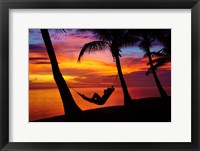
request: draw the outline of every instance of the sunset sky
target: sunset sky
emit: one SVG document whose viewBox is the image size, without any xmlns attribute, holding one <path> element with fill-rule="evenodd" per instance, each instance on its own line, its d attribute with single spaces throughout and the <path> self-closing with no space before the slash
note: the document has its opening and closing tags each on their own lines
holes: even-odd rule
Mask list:
<svg viewBox="0 0 200 151">
<path fill-rule="evenodd" d="M 122 91 L 119 78 L 117 78 L 115 84 L 114 83 L 115 91 L 104 105 L 97 105 L 84 100 L 74 91 L 71 88 L 72 87 L 81 93 L 85 94 L 86 96 L 91 97 L 96 91 L 99 95 L 103 95 L 103 90 L 112 86 L 117 74 L 117 67 L 109 50 L 105 50 L 89 54 L 86 53 L 81 60 L 81 62 L 77 62 L 80 51 L 84 45 L 86 43 L 97 40 L 93 34 L 89 32 L 84 32 L 84 33 L 74 29 L 66 30 L 66 33 L 61 33 L 57 30 L 49 29 L 51 40 L 54 48 L 61 72 L 67 83 L 74 99 L 78 106 L 83 110 L 110 106 L 123 105 L 124 103 Z M 62 102 L 56 85 L 53 76 L 51 66 L 45 45 L 39 29 L 30 29 L 29 32 L 29 103 L 29 115 L 30 121 L 64 114 Z M 160 97 L 159 93 L 152 74 L 146 76 L 146 72 L 149 67 L 148 65 L 147 67 L 148 59 L 143 57 L 145 53 L 136 45 L 131 47 L 121 48 L 122 52 L 121 53 L 122 57 L 120 58 L 123 74 L 131 97 L 135 99 L 149 97 Z M 167 94 L 171 96 L 171 63 L 166 64 L 168 65 L 163 66 L 156 71 L 160 81 Z M 160 50 L 163 46 L 155 42 L 150 51 Z"/>
<path fill-rule="evenodd" d="M 97 40 L 93 34 L 89 32 L 84 33 L 74 29 L 66 30 L 66 33 L 61 33 L 55 30 L 49 30 L 51 38 L 59 64 L 62 73 L 65 79 L 70 86 L 82 88 L 87 87 L 110 87 L 115 78 L 117 73 L 117 70 L 110 51 L 107 50 L 90 54 L 85 54 L 80 63 L 77 60 L 80 51 L 84 44 L 92 41 Z M 30 89 L 34 89 L 49 88 L 56 87 L 51 70 L 51 66 L 44 43 L 39 29 L 30 29 L 29 32 L 29 71 Z M 148 69 L 147 62 L 148 62 L 147 58 L 143 58 L 144 52 L 137 46 L 133 46 L 131 47 L 121 48 L 122 52 L 121 63 L 124 76 L 128 87 L 156 87 L 152 74 L 146 77 L 145 73 Z M 163 87 L 171 87 L 171 64 L 169 63 L 156 71 Z M 162 48 L 162 46 L 156 43 L 150 50 L 158 50 Z M 119 79 L 114 86 L 120 86 Z"/>
</svg>

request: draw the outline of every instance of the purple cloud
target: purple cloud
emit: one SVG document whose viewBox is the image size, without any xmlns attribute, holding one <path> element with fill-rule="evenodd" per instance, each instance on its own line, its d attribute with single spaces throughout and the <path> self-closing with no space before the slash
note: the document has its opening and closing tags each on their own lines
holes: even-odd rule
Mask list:
<svg viewBox="0 0 200 151">
<path fill-rule="evenodd" d="M 50 60 L 46 57 L 30 57 L 29 60 L 31 61 L 44 60 Z"/>
<path fill-rule="evenodd" d="M 44 46 L 40 44 L 29 44 L 29 50 L 30 52 L 37 51 L 42 51 L 46 50 Z"/>
</svg>

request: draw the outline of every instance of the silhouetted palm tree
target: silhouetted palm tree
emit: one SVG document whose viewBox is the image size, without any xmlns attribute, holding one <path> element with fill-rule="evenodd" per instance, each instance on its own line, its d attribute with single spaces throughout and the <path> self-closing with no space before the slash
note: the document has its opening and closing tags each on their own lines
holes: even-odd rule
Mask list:
<svg viewBox="0 0 200 151">
<path fill-rule="evenodd" d="M 129 30 L 111 29 L 93 29 L 89 30 L 81 30 L 84 31 L 91 31 L 96 37 L 96 38 L 100 40 L 90 42 L 84 45 L 81 51 L 80 52 L 78 59 L 79 62 L 85 53 L 88 52 L 88 53 L 98 51 L 104 50 L 108 47 L 116 63 L 116 65 L 122 88 L 124 96 L 124 104 L 127 105 L 129 101 L 131 101 L 132 100 L 127 88 L 126 82 L 125 82 L 121 68 L 120 59 L 121 55 L 120 54 L 121 51 L 120 48 L 132 45 L 136 42 L 136 39 L 132 39 L 132 35 L 130 35 Z"/>
<path fill-rule="evenodd" d="M 154 57 L 156 58 L 152 60 L 155 71 L 156 70 L 160 67 L 170 62 L 171 62 L 171 55 L 167 53 L 169 52 L 164 52 L 164 50 L 162 49 L 156 52 L 152 52 L 151 56 L 152 56 L 153 59 Z M 146 75 L 150 75 L 148 74 L 152 73 L 151 68 L 151 67 L 147 70 Z M 147 55 L 143 56 L 146 57 L 146 56 Z M 146 64 L 149 65 L 149 63 Z"/>
<path fill-rule="evenodd" d="M 152 59 L 154 57 L 156 58 L 152 60 L 152 61 L 154 65 L 154 69 L 156 69 L 168 63 L 169 62 L 171 62 L 171 33 L 170 31 L 166 32 L 167 31 L 163 32 L 162 33 L 159 37 L 158 36 L 159 40 L 163 46 L 163 48 L 158 51 L 151 52 Z M 149 73 L 153 73 L 151 71 L 151 69 L 150 67 L 146 73 L 148 75 Z"/>
<path fill-rule="evenodd" d="M 41 29 L 41 33 L 46 47 L 47 51 L 51 64 L 53 74 L 54 78 L 55 81 L 59 90 L 59 91 L 62 101 L 64 108 L 65 115 L 76 115 L 81 112 L 81 110 L 77 105 L 74 100 L 68 87 L 60 71 L 56 57 L 54 50 L 49 34 L 48 29 Z"/>
<path fill-rule="evenodd" d="M 163 88 L 159 80 L 155 70 L 155 66 L 154 66 L 152 58 L 152 54 L 150 50 L 151 45 L 152 47 L 153 41 L 154 43 L 156 39 L 158 40 L 161 33 L 162 35 L 162 30 L 156 30 L 150 29 L 152 30 L 147 30 L 143 29 L 145 30 L 139 30 L 136 32 L 138 36 L 139 40 L 139 47 L 145 52 L 146 52 L 145 56 L 147 56 L 149 60 L 150 70 L 152 73 L 154 77 L 154 79 L 158 88 L 159 92 L 161 96 L 161 97 L 166 98 L 167 96 L 167 94 Z"/>
</svg>

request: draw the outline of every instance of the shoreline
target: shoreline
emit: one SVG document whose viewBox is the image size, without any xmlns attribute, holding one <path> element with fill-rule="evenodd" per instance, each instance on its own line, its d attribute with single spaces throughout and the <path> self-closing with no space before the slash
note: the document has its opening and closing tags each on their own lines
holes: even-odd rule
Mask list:
<svg viewBox="0 0 200 151">
<path fill-rule="evenodd" d="M 133 100 L 129 105 L 125 106 L 113 106 L 94 109 L 86 110 L 81 113 L 82 114 L 71 116 L 72 117 L 63 115 L 31 121 L 28 122 L 170 122 L 171 120 L 171 96 L 170 96 L 165 100 L 161 99 L 163 98 L 157 97 L 145 98 L 137 99 Z"/>
</svg>

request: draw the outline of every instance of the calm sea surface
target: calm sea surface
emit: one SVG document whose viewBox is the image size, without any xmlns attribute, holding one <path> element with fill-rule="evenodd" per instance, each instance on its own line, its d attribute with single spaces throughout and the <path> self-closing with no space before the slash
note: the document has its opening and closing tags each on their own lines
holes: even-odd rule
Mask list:
<svg viewBox="0 0 200 151">
<path fill-rule="evenodd" d="M 64 113 L 64 112 L 61 99 L 59 93 L 58 89 L 55 88 L 51 89 L 31 89 L 29 92 L 29 121 L 45 118 L 56 116 L 65 114 Z M 123 105 L 123 94 L 121 88 L 115 88 L 115 90 L 108 100 L 104 105 L 99 106 L 88 102 L 82 99 L 74 90 L 70 89 L 73 96 L 73 97 L 78 105 L 82 110 L 86 110 L 90 109 L 116 105 Z M 146 88 L 129 88 L 129 92 L 134 99 L 150 97 L 155 97 L 159 96 L 159 94 L 157 88 L 148 88 L 144 87 Z M 77 91 L 84 94 L 89 97 L 93 97 L 92 96 L 96 91 L 99 95 L 103 95 L 103 90 L 106 88 L 76 88 Z M 170 93 L 171 88 L 169 87 L 165 87 L 165 89 L 168 93 L 168 95 L 171 95 L 171 91 Z"/>
</svg>

